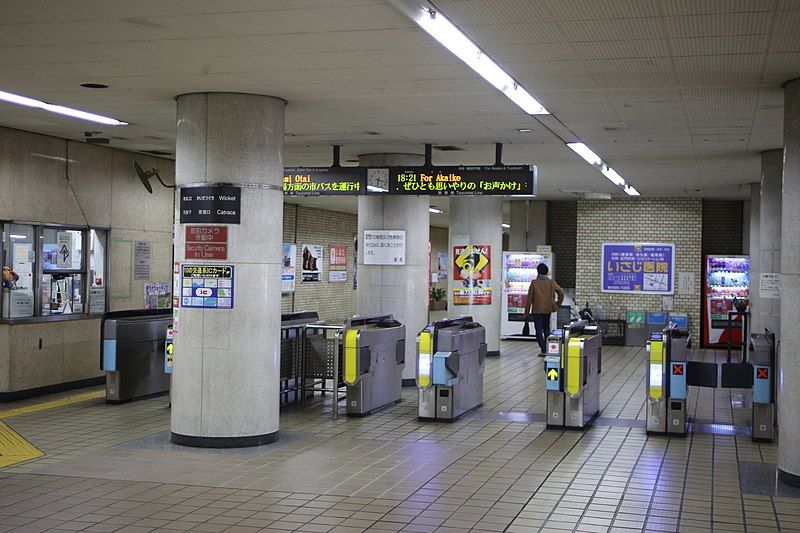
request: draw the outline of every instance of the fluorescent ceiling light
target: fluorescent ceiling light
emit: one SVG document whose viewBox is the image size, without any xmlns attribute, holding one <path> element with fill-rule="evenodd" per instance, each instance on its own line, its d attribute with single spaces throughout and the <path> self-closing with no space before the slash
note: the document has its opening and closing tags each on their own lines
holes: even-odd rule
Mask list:
<svg viewBox="0 0 800 533">
<path fill-rule="evenodd" d="M 532 132 L 532 129 L 528 128 L 520 128 L 518 131 L 521 133 L 528 133 Z"/>
<path fill-rule="evenodd" d="M 435 208 L 431 207 L 430 209 L 429 207 L 429 212 L 433 214 L 442 214 L 443 212 L 442 210 Z"/>
<path fill-rule="evenodd" d="M 10 236 L 11 239 L 24 239 L 28 238 L 28 237 L 24 235 L 12 234 Z"/>
<path fill-rule="evenodd" d="M 409 12 L 406 5 L 400 2 L 395 4 L 409 14 L 414 21 L 425 31 L 516 104 L 525 112 L 532 115 L 549 113 L 542 105 L 463 33 L 443 15 L 432 8 L 424 7 Z"/>
<path fill-rule="evenodd" d="M 504 223 L 501 224 L 502 227 L 507 229 L 511 227 L 510 224 Z"/>
<path fill-rule="evenodd" d="M 625 193 L 632 196 L 639 196 L 639 192 L 631 185 L 627 183 L 621 175 L 606 163 L 593 151 L 586 145 L 580 142 L 573 142 L 566 145 L 587 162 L 598 170 L 608 179 L 613 183 L 624 190 Z"/>
<path fill-rule="evenodd" d="M 367 190 L 371 192 L 383 193 L 387 193 L 389 189 L 386 189 L 379 187 L 371 185 L 367 185 Z"/>
<path fill-rule="evenodd" d="M 127 125 L 128 123 L 120 121 L 116 119 L 103 116 L 63 106 L 57 105 L 6 92 L 0 90 L 0 100 L 19 105 L 36 108 L 55 113 L 93 122 L 111 125 Z"/>
</svg>

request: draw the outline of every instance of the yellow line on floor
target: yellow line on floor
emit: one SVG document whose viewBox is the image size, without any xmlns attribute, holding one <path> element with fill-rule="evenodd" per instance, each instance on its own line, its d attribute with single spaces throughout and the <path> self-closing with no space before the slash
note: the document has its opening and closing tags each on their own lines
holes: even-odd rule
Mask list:
<svg viewBox="0 0 800 533">
<path fill-rule="evenodd" d="M 0 424 L 0 468 L 6 467 L 40 457 L 44 456 L 45 454 L 1 421 Z"/>
<path fill-rule="evenodd" d="M 87 401 L 94 399 L 100 398 L 105 396 L 106 390 L 100 390 L 69 396 L 55 400 L 7 410 L 0 412 L 0 419 L 5 419 L 21 415 L 28 414 L 40 411 Z"/>
</svg>

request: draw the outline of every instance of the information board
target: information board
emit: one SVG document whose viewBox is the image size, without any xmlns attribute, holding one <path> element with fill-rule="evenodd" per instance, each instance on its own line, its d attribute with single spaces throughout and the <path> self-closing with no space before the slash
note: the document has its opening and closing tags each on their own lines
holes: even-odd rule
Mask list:
<svg viewBox="0 0 800 533">
<path fill-rule="evenodd" d="M 180 223 L 213 223 L 240 224 L 241 192 L 240 187 L 221 186 L 204 187 L 184 187 L 179 189 L 180 203 Z"/>
<path fill-rule="evenodd" d="M 781 286 L 780 282 L 781 280 L 780 273 L 761 272 L 760 274 L 759 285 L 759 297 L 763 299 L 779 299 L 781 296 Z"/>
<path fill-rule="evenodd" d="M 674 244 L 640 243 L 602 243 L 601 281 L 601 292 L 636 293 L 670 295 L 674 293 Z"/>
<path fill-rule="evenodd" d="M 298 168 L 284 168 L 283 187 L 284 195 L 290 196 L 297 195 L 357 195 L 366 193 L 366 167 L 298 167 Z"/>
<path fill-rule="evenodd" d="M 133 245 L 133 280 L 149 280 L 151 275 L 151 260 L 152 250 L 150 241 L 140 241 L 136 240 Z"/>
<path fill-rule="evenodd" d="M 391 167 L 389 174 L 389 194 L 432 195 L 522 195 L 531 196 L 536 194 L 536 184 L 535 167 L 531 166 L 443 166 L 441 167 Z"/>
<path fill-rule="evenodd" d="M 182 264 L 181 269 L 181 307 L 188 308 L 223 309 L 234 309 L 234 267 L 230 265 L 192 265 Z"/>
</svg>

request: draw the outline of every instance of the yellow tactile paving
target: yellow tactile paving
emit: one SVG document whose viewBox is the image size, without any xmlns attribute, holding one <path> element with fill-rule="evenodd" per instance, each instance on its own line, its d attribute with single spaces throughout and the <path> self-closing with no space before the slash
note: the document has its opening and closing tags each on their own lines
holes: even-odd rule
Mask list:
<svg viewBox="0 0 800 533">
<path fill-rule="evenodd" d="M 105 390 L 97 390 L 90 392 L 69 396 L 55 400 L 39 403 L 18 408 L 0 411 L 0 419 L 7 419 L 13 417 L 45 410 L 72 404 L 79 403 L 103 397 L 105 396 Z"/>
<path fill-rule="evenodd" d="M 6 467 L 43 456 L 45 454 L 5 424 L 0 421 L 0 468 Z"/>
</svg>

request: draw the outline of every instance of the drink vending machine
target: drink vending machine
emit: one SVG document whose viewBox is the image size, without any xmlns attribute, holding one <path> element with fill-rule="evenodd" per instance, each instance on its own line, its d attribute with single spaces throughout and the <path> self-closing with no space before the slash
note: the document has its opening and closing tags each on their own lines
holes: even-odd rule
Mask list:
<svg viewBox="0 0 800 533">
<path fill-rule="evenodd" d="M 549 271 L 549 276 L 554 279 L 554 261 L 553 254 L 549 252 L 510 252 L 503 252 L 502 285 L 503 289 L 501 323 L 501 338 L 535 338 L 534 325 L 530 323 L 531 335 L 526 337 L 522 334 L 527 293 L 530 283 L 538 276 L 536 268 L 540 263 L 547 264 Z M 552 313 L 550 329 L 556 329 L 556 313 Z"/>
</svg>

